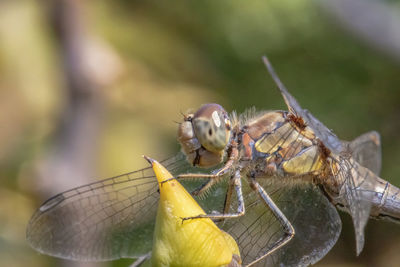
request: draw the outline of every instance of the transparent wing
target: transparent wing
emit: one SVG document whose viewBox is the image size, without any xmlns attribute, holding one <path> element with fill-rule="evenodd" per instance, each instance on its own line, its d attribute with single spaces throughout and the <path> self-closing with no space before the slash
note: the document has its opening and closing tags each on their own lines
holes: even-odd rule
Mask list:
<svg viewBox="0 0 400 267">
<path fill-rule="evenodd" d="M 382 155 L 381 150 L 381 144 L 380 137 L 379 133 L 375 131 L 371 131 L 364 134 L 358 137 L 349 143 L 349 149 L 354 159 L 363 166 L 374 172 L 376 175 L 380 175 Z"/>
<path fill-rule="evenodd" d="M 374 174 L 380 173 L 381 163 L 380 140 L 378 133 L 374 132 L 361 136 L 349 144 L 350 151 L 344 151 L 343 143 L 338 139 L 336 135 L 317 119 L 309 112 L 301 107 L 296 100 L 287 90 L 280 80 L 267 58 L 263 56 L 263 60 L 269 72 L 277 85 L 288 107 L 289 111 L 303 118 L 312 129 L 317 137 L 322 141 L 324 145 L 337 155 L 344 153 L 350 152 L 350 155 L 355 158 L 348 159 L 349 155 L 340 158 L 339 161 L 337 175 L 333 176 L 332 184 L 339 188 L 341 192 L 339 203 L 345 206 L 346 211 L 350 213 L 352 217 L 356 234 L 357 254 L 361 253 L 364 243 L 364 229 L 369 217 L 377 180 Z"/>
<path fill-rule="evenodd" d="M 35 213 L 30 220 L 27 230 L 27 239 L 31 246 L 43 253 L 61 258 L 85 261 L 89 260 L 94 261 L 110 260 L 125 257 L 131 258 L 143 255 L 150 251 L 152 247 L 152 237 L 159 195 L 157 181 L 150 167 L 75 188 L 56 195 L 45 202 Z M 173 174 L 181 172 L 188 166 L 182 154 L 162 162 Z"/>
<path fill-rule="evenodd" d="M 375 191 L 378 180 L 376 175 L 371 171 L 369 169 L 362 166 L 352 158 L 340 156 L 336 162 L 332 169 L 334 176 L 330 179 L 334 179 L 328 184 L 336 184 L 336 186 L 339 190 L 339 196 L 334 201 L 340 204 L 352 217 L 355 230 L 357 255 L 362 251 L 364 244 L 364 229 L 370 215 L 371 207 L 376 199 L 375 195 L 380 193 Z"/>
<path fill-rule="evenodd" d="M 317 187 L 309 183 L 302 182 L 293 184 L 292 178 L 281 178 L 257 179 L 295 228 L 295 236 L 288 244 L 256 264 L 256 266 L 305 266 L 315 263 L 329 251 L 336 242 L 341 230 L 341 221 L 336 209 L 320 191 Z M 224 221 L 222 228 L 232 235 L 238 243 L 241 252 L 241 256 L 244 264 L 248 264 L 266 253 L 275 242 L 284 236 L 283 228 L 256 193 L 247 184 L 243 182 L 243 190 L 245 198 L 246 214 L 241 217 Z M 231 206 L 232 211 L 236 208 L 238 202 L 234 201 Z"/>
<path fill-rule="evenodd" d="M 342 149 L 342 143 L 335 134 L 316 118 L 307 110 L 303 109 L 292 95 L 288 91 L 279 78 L 266 56 L 263 56 L 263 60 L 270 74 L 277 85 L 279 89 L 290 112 L 294 114 L 303 118 L 307 124 L 311 127 L 315 134 L 324 144 L 327 147 L 332 151 L 339 153 Z"/>
</svg>

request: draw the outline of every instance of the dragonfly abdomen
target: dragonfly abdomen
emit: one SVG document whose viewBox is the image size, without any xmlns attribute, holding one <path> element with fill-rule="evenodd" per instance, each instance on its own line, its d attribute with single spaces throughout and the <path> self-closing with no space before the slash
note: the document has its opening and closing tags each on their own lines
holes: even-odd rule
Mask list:
<svg viewBox="0 0 400 267">
<path fill-rule="evenodd" d="M 371 170 L 361 165 L 352 158 L 346 159 L 342 157 L 337 157 L 335 161 L 331 163 L 332 178 L 324 181 L 324 188 L 332 198 L 334 204 L 345 211 L 353 215 L 351 211 L 351 206 L 355 207 L 354 211 L 358 209 L 370 207 L 369 213 L 366 216 L 371 218 L 388 220 L 400 223 L 400 189 L 381 178 Z"/>
<path fill-rule="evenodd" d="M 400 190 L 399 188 L 380 178 L 376 176 L 377 182 L 375 186 L 374 195 L 372 199 L 371 216 L 372 218 L 381 219 L 392 221 L 400 223 Z"/>
</svg>

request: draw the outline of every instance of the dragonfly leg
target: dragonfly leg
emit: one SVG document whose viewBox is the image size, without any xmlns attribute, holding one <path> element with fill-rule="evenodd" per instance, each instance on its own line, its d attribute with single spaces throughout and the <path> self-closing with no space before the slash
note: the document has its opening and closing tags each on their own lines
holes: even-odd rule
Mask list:
<svg viewBox="0 0 400 267">
<path fill-rule="evenodd" d="M 223 214 L 228 214 L 230 209 L 232 198 L 233 191 L 234 187 L 234 179 L 231 179 L 231 180 L 229 183 L 225 197 L 224 204 Z M 224 220 L 225 219 L 221 219 L 217 220 L 213 220 L 216 222 L 223 222 Z"/>
<path fill-rule="evenodd" d="M 193 219 L 204 218 L 217 219 L 236 218 L 244 215 L 245 213 L 244 198 L 243 200 L 242 188 L 240 170 L 237 170 L 232 178 L 232 183 L 230 183 L 229 187 L 234 187 L 237 195 L 238 201 L 238 206 L 237 211 L 236 213 L 218 213 L 202 215 L 195 216 L 182 218 L 182 221 Z M 225 207 L 224 212 L 225 212 L 226 208 Z"/>
<path fill-rule="evenodd" d="M 195 196 L 200 196 L 204 193 L 220 180 L 220 178 L 219 177 L 215 177 L 217 178 L 210 179 L 205 183 L 203 184 L 198 188 L 192 191 L 191 194 Z"/>
<path fill-rule="evenodd" d="M 228 164 L 228 161 L 227 164 L 215 173 L 211 174 L 199 173 L 193 173 L 181 174 L 176 177 L 164 180 L 161 184 L 162 184 L 171 180 L 178 179 L 208 179 L 208 181 L 192 192 L 190 193 L 193 195 L 200 195 L 207 191 L 210 188 L 215 184 L 221 180 L 225 175 L 229 173 L 230 168 L 232 168 L 232 164 Z"/>
<path fill-rule="evenodd" d="M 228 213 L 230 208 L 232 196 L 233 191 L 234 187 L 234 182 L 230 182 L 229 184 L 225 198 L 224 204 L 224 208 L 223 212 L 224 214 Z M 233 179 L 232 181 L 234 181 Z"/>
<path fill-rule="evenodd" d="M 149 260 L 151 256 L 151 252 L 148 253 L 136 259 L 134 263 L 133 263 L 128 267 L 138 267 L 142 266 L 142 264 L 148 260 Z"/>
<path fill-rule="evenodd" d="M 192 192 L 193 195 L 200 195 L 205 192 L 213 185 L 221 180 L 226 175 L 230 173 L 233 168 L 234 163 L 236 162 L 239 156 L 236 144 L 232 144 L 231 150 L 228 153 L 228 159 L 223 167 L 214 173 L 210 174 L 198 173 L 193 173 L 181 174 L 176 177 L 163 181 L 163 183 L 173 179 L 197 179 L 195 178 L 204 179 L 209 179 L 209 181 L 208 181 L 199 188 Z"/>
<path fill-rule="evenodd" d="M 295 229 L 290 222 L 269 196 L 262 186 L 260 186 L 258 182 L 253 178 L 250 179 L 251 186 L 259 195 L 264 201 L 267 206 L 272 212 L 275 217 L 280 223 L 283 226 L 285 234 L 273 244 L 268 248 L 264 255 L 258 258 L 248 265 L 246 266 L 250 266 L 260 261 L 269 255 L 285 245 L 294 237 L 295 233 Z"/>
</svg>

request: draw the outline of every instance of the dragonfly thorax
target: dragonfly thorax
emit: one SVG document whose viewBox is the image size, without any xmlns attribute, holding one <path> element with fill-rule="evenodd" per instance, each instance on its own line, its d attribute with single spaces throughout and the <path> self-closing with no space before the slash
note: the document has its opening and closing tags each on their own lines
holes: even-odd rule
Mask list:
<svg viewBox="0 0 400 267">
<path fill-rule="evenodd" d="M 325 157 L 323 157 L 319 143 L 311 129 L 305 125 L 300 125 L 293 114 L 282 111 L 271 111 L 260 115 L 247 122 L 243 127 L 241 133 L 241 159 L 252 162 L 257 161 L 262 163 L 262 167 L 257 171 L 255 176 L 287 176 L 285 177 L 312 175 L 320 175 L 326 166 Z"/>
</svg>

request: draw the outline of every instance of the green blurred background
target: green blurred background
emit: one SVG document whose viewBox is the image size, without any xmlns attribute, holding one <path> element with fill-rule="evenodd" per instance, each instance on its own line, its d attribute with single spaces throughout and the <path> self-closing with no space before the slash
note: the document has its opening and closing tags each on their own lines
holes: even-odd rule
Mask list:
<svg viewBox="0 0 400 267">
<path fill-rule="evenodd" d="M 283 101 L 261 61 L 261 56 L 267 54 L 281 79 L 300 103 L 336 133 L 341 139 L 350 140 L 369 130 L 381 132 L 383 148 L 382 177 L 400 186 L 400 52 L 380 47 L 363 38 L 323 1 L 294 0 L 216 1 L 135 1 L 113 0 L 84 1 L 72 0 L 42 1 L 26 0 L 12 1 L 2 0 L 0 4 L 0 244 L 0 266 L 73 266 L 40 254 L 31 249 L 25 240 L 25 229 L 30 217 L 43 200 L 58 192 L 89 181 L 95 177 L 107 177 L 146 166 L 142 153 L 161 160 L 177 152 L 179 148 L 175 139 L 177 123 L 183 117 L 179 114 L 207 102 L 219 102 L 229 111 L 242 112 L 253 105 L 258 109 L 285 109 Z M 316 266 L 396 266 L 400 265 L 400 226 L 384 222 L 370 221 L 366 229 L 366 245 L 361 255 L 356 258 L 354 233 L 350 217 L 342 212 L 343 232 L 333 250 Z M 400 13 L 400 4 L 394 0 L 381 3 L 394 12 Z M 127 266 L 131 261 L 123 260 L 101 266 Z M 399 26 L 393 22 L 389 27 L 400 35 Z M 57 22 L 60 18 L 66 21 L 63 27 Z M 82 83 L 73 83 L 76 77 L 83 79 Z M 372 36 L 372 40 L 380 40 L 381 36 Z M 370 14 L 360 14 L 368 18 Z"/>
</svg>

